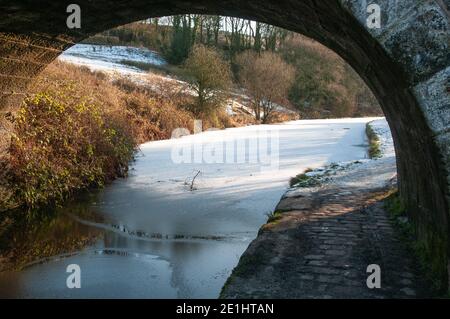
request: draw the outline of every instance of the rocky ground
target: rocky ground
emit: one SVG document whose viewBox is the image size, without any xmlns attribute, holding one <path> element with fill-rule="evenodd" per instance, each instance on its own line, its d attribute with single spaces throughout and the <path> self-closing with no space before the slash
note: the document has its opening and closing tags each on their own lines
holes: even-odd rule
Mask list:
<svg viewBox="0 0 450 319">
<path fill-rule="evenodd" d="M 422 278 L 418 261 L 408 246 L 401 238 L 400 231 L 394 227 L 385 208 L 384 199 L 396 189 L 396 175 L 395 156 L 390 135 L 386 134 L 386 125 L 375 121 L 372 128 L 379 134 L 383 156 L 381 159 L 331 165 L 325 168 L 309 172 L 298 181 L 283 197 L 272 215 L 243 255 L 223 289 L 221 294 L 221 298 L 417 298 L 430 296 L 428 285 Z M 381 272 L 381 288 L 369 289 L 366 282 L 369 275 L 366 268 L 372 264 L 380 265 Z"/>
</svg>

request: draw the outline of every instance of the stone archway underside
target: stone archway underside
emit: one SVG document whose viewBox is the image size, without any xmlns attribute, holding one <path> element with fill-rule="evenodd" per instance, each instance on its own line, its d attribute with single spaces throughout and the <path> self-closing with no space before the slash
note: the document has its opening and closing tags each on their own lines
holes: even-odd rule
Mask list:
<svg viewBox="0 0 450 319">
<path fill-rule="evenodd" d="M 198 13 L 228 15 L 258 20 L 298 32 L 317 40 L 342 56 L 363 78 L 379 100 L 391 127 L 396 147 L 400 191 L 415 224 L 420 242 L 432 265 L 435 277 L 441 282 L 441 288 L 446 289 L 448 280 L 450 177 L 450 0 L 377 0 L 382 10 L 382 28 L 369 30 L 365 25 L 367 0 L 285 0 L 281 1 L 259 0 L 189 0 L 117 0 L 75 1 L 81 8 L 82 28 L 75 31 L 66 28 L 66 6 L 74 1 L 63 0 L 57 1 L 7 0 L 0 3 L 0 108 L 3 118 L 8 111 L 14 110 L 23 98 L 30 81 L 64 50 L 86 37 L 110 28 L 146 18 L 185 13 Z"/>
</svg>

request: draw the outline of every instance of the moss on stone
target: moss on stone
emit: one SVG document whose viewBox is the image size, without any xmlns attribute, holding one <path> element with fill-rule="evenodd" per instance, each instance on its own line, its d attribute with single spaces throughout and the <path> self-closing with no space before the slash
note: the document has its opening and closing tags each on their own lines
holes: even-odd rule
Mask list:
<svg viewBox="0 0 450 319">
<path fill-rule="evenodd" d="M 275 223 L 280 220 L 282 216 L 282 212 L 278 210 L 277 210 L 273 212 L 269 214 L 268 213 L 268 217 L 267 224 L 271 223 Z"/>
<path fill-rule="evenodd" d="M 220 300 L 226 298 L 225 292 L 232 282 L 238 277 L 242 278 L 246 278 L 249 274 L 253 274 L 257 269 L 259 267 L 264 264 L 263 261 L 263 256 L 259 254 L 251 254 L 246 251 L 241 257 L 237 266 L 233 270 L 231 274 L 223 286 L 219 295 Z"/>
<path fill-rule="evenodd" d="M 395 227 L 399 230 L 401 236 L 401 240 L 412 250 L 420 262 L 420 266 L 436 294 L 441 295 L 447 293 L 447 273 L 446 269 L 447 261 L 447 243 L 445 239 L 438 236 L 433 235 L 433 231 L 429 230 L 420 229 L 420 233 L 429 235 L 426 237 L 422 237 L 418 236 L 418 231 L 420 226 L 414 224 L 410 219 L 405 205 L 398 192 L 394 192 L 385 201 L 385 206 Z"/>
</svg>

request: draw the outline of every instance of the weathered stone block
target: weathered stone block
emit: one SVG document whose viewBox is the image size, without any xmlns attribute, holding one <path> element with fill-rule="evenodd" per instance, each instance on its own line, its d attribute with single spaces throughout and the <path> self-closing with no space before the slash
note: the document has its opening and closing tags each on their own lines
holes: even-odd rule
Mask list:
<svg viewBox="0 0 450 319">
<path fill-rule="evenodd" d="M 432 130 L 437 134 L 443 131 L 450 129 L 450 95 L 449 91 L 450 75 L 450 66 L 442 71 L 437 73 L 430 79 L 419 84 L 414 88 L 414 92 L 417 99 Z"/>
</svg>

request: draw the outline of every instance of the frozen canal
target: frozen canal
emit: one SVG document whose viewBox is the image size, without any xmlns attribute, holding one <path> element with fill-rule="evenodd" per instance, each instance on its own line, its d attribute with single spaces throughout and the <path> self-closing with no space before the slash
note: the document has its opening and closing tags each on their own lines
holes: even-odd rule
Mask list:
<svg viewBox="0 0 450 319">
<path fill-rule="evenodd" d="M 95 242 L 69 256 L 56 256 L 16 273 L 4 273 L 0 275 L 0 297 L 76 297 L 215 298 L 241 255 L 275 206 L 288 186 L 289 178 L 308 168 L 314 168 L 329 163 L 367 158 L 365 125 L 371 118 L 354 119 L 294 121 L 278 125 L 251 126 L 196 134 L 174 139 L 143 144 L 127 179 L 118 180 L 101 191 L 61 209 L 61 216 L 69 221 L 63 233 L 56 234 L 63 242 L 68 236 L 75 237 L 95 233 Z M 66 266 L 77 263 L 81 269 L 81 289 L 66 288 Z"/>
</svg>

